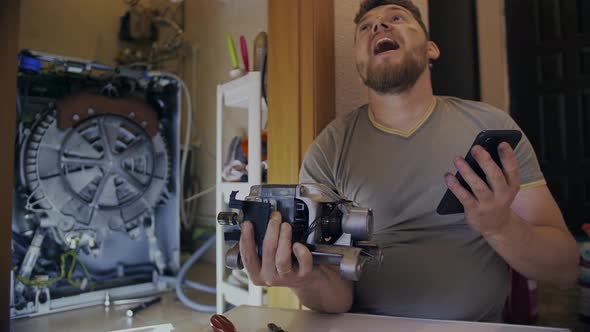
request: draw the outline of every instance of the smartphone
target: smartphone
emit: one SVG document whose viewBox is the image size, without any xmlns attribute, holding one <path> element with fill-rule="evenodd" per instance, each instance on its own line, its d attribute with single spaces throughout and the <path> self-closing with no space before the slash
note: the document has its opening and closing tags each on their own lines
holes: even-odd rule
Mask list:
<svg viewBox="0 0 590 332">
<path fill-rule="evenodd" d="M 499 144 L 506 141 L 514 150 L 523 136 L 519 130 L 486 130 L 479 133 L 475 139 L 465 158 L 466 161 L 478 176 L 488 184 L 485 173 L 471 154 L 471 149 L 476 145 L 482 146 L 491 156 L 498 166 L 502 167 L 498 151 Z M 464 212 L 464 207 L 456 197 L 451 190 L 447 189 L 443 197 L 436 210 L 438 214 L 445 215 Z M 455 175 L 461 185 L 469 191 L 473 193 L 470 187 L 465 181 L 458 171 Z"/>
</svg>

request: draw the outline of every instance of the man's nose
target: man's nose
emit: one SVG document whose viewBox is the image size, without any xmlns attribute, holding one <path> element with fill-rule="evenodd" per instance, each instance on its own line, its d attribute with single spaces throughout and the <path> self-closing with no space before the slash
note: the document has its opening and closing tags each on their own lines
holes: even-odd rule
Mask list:
<svg viewBox="0 0 590 332">
<path fill-rule="evenodd" d="M 373 32 L 375 33 L 381 30 L 386 30 L 390 29 L 390 26 L 386 23 L 382 21 L 380 19 L 376 21 L 373 26 Z"/>
</svg>

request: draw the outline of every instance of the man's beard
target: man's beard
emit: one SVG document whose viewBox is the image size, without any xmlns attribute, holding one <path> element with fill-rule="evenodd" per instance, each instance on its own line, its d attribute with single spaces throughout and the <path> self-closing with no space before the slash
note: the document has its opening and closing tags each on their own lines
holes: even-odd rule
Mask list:
<svg viewBox="0 0 590 332">
<path fill-rule="evenodd" d="M 400 64 L 391 64 L 386 63 L 382 64 L 369 63 L 366 73 L 366 77 L 363 78 L 364 83 L 370 88 L 375 91 L 382 94 L 398 94 L 407 90 L 414 86 L 417 81 L 426 68 L 427 64 L 426 52 L 425 47 L 420 47 L 418 50 L 405 54 Z"/>
</svg>

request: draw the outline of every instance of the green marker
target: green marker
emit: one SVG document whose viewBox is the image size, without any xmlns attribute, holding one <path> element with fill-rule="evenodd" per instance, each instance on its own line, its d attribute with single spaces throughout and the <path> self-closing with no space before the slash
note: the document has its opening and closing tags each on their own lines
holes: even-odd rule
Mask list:
<svg viewBox="0 0 590 332">
<path fill-rule="evenodd" d="M 234 45 L 233 40 L 230 33 L 229 34 L 228 32 L 227 37 L 228 48 L 232 63 L 232 67 L 233 69 L 237 69 L 239 65 L 238 64 L 238 59 L 236 51 Z"/>
</svg>

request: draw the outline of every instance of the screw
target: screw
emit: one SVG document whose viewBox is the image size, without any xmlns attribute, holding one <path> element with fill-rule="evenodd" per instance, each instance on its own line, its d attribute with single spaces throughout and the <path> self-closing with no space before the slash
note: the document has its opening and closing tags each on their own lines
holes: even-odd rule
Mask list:
<svg viewBox="0 0 590 332">
<path fill-rule="evenodd" d="M 78 114 L 74 114 L 72 118 L 73 120 L 77 122 L 77 120 L 78 122 L 80 118 Z"/>
<path fill-rule="evenodd" d="M 135 119 L 136 115 L 135 112 L 131 112 L 129 115 L 129 118 L 134 119 Z"/>
<path fill-rule="evenodd" d="M 145 128 L 147 126 L 147 122 L 146 121 L 142 121 L 141 124 L 141 126 Z"/>
<path fill-rule="evenodd" d="M 95 110 L 92 108 L 88 108 L 88 114 L 93 115 L 95 114 Z"/>
<path fill-rule="evenodd" d="M 306 190 L 305 187 L 301 186 L 300 185 L 299 192 L 300 190 L 300 195 L 304 195 Z"/>
</svg>

